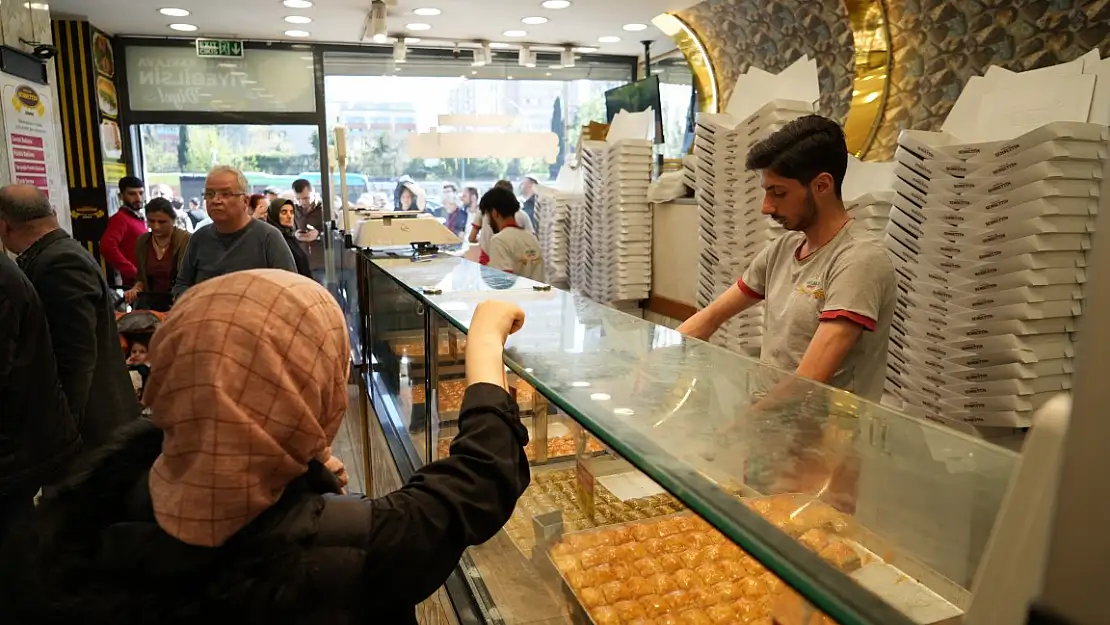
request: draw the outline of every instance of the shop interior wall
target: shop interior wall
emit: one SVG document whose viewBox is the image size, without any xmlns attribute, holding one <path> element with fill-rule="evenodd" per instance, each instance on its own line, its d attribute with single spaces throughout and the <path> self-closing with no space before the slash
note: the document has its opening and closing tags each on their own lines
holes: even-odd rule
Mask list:
<svg viewBox="0 0 1110 625">
<path fill-rule="evenodd" d="M 31 52 L 34 46 L 22 42 L 27 41 L 43 43 L 52 43 L 51 18 L 49 10 L 40 8 L 28 9 L 23 2 L 0 2 L 0 44 L 26 52 Z M 52 108 L 54 118 L 56 149 L 52 158 L 56 159 L 56 169 L 62 178 L 60 186 L 64 188 L 69 183 L 65 178 L 64 156 L 60 142 L 63 132 L 58 104 L 59 100 L 54 60 L 47 62 L 47 75 L 54 104 Z M 68 196 L 62 193 L 60 197 L 52 198 L 62 227 L 71 232 L 70 210 Z M 11 183 L 11 173 L 6 150 L 0 150 L 0 186 Z"/>
<path fill-rule="evenodd" d="M 1073 60 L 1093 48 L 1100 48 L 1103 56 L 1110 55 L 1110 2 L 1099 0 L 959 0 L 885 0 L 894 56 L 888 100 L 879 132 L 866 160 L 890 160 L 901 129 L 938 130 L 967 81 L 994 64 L 1018 72 Z M 707 0 L 678 14 L 703 38 L 717 73 L 723 102 L 727 102 L 737 77 L 752 65 L 777 73 L 804 53 L 818 61 L 821 92 L 819 112 L 843 122 L 847 114 L 854 73 L 852 35 L 848 20 L 847 0 Z"/>
</svg>

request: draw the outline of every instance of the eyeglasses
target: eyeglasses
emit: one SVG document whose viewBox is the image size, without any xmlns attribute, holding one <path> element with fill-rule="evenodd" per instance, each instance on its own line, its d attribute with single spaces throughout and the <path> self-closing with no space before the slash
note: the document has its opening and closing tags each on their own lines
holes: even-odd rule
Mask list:
<svg viewBox="0 0 1110 625">
<path fill-rule="evenodd" d="M 243 197 L 247 195 L 245 193 L 225 190 L 217 191 L 205 190 L 202 196 L 207 200 L 219 199 L 224 200 L 236 197 Z"/>
</svg>

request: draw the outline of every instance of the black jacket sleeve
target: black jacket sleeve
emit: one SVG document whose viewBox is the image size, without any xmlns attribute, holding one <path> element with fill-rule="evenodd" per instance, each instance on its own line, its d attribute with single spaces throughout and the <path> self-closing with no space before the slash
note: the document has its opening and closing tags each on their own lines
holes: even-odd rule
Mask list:
<svg viewBox="0 0 1110 625">
<path fill-rule="evenodd" d="M 99 275 L 92 273 L 91 264 L 74 255 L 57 255 L 48 269 L 51 278 L 37 281 L 39 295 L 47 315 L 52 343 L 54 347 L 57 369 L 71 411 L 79 421 L 83 417 L 90 396 L 98 355 L 97 332 L 97 311 L 102 295 Z"/>
<path fill-rule="evenodd" d="M 402 489 L 371 502 L 372 506 L 365 573 L 367 593 L 386 605 L 415 605 L 430 595 L 445 582 L 466 548 L 487 541 L 506 524 L 531 478 L 524 450 L 529 434 L 520 422 L 517 404 L 501 387 L 489 384 L 475 384 L 467 389 L 460 415 L 460 430 L 452 444 L 450 457 L 429 464 L 417 472 Z"/>
</svg>

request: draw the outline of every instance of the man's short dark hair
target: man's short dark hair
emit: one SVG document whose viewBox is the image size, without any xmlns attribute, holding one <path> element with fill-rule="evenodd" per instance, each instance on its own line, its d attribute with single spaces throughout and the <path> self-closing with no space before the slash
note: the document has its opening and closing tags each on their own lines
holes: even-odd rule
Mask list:
<svg viewBox="0 0 1110 625">
<path fill-rule="evenodd" d="M 479 198 L 480 196 L 479 192 L 477 188 L 472 186 L 468 186 L 463 189 L 463 192 L 469 194 L 475 198 Z"/>
<path fill-rule="evenodd" d="M 827 173 L 833 177 L 836 196 L 841 197 L 842 186 L 847 166 L 848 156 L 844 132 L 839 124 L 827 118 L 816 115 L 809 115 L 792 121 L 779 130 L 755 145 L 747 154 L 746 167 L 750 170 L 768 170 L 779 176 L 796 180 L 806 186 L 820 174 Z"/>
<path fill-rule="evenodd" d="M 299 193 L 303 192 L 307 189 L 312 189 L 312 184 L 307 180 L 302 178 L 294 181 L 292 185 L 294 192 Z"/>
<path fill-rule="evenodd" d="M 481 197 L 479 208 L 482 213 L 490 213 L 495 212 L 499 215 L 506 218 L 514 217 L 520 209 L 519 203 L 514 193 L 499 186 L 496 186 Z"/>
<path fill-rule="evenodd" d="M 145 187 L 144 182 L 140 178 L 132 176 L 126 176 L 119 179 L 118 186 L 120 192 L 124 192 L 130 189 L 144 189 Z"/>
<path fill-rule="evenodd" d="M 500 188 L 512 191 L 515 189 L 511 181 L 505 180 L 503 179 L 498 181 L 494 184 L 494 188 Z"/>
<path fill-rule="evenodd" d="M 0 189 L 0 219 L 11 224 L 24 224 L 39 219 L 50 217 L 54 215 L 54 210 L 47 197 L 41 190 L 26 186 L 22 186 L 18 189 L 10 187 Z"/>
</svg>

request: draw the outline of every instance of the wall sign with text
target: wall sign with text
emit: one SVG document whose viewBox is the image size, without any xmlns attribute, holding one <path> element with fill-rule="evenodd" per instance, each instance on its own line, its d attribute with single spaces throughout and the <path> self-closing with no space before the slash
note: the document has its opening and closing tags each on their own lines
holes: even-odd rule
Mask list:
<svg viewBox="0 0 1110 625">
<path fill-rule="evenodd" d="M 12 181 L 18 184 L 28 184 L 40 188 L 55 204 L 65 192 L 65 187 L 57 167 L 55 129 L 50 92 L 48 88 L 28 83 L 22 79 L 0 72 L 0 96 L 2 103 L 4 126 L 4 144 L 7 151 Z"/>
<path fill-rule="evenodd" d="M 134 111 L 268 112 L 315 112 L 315 90 L 313 59 L 311 52 L 294 50 L 244 50 L 241 58 L 200 57 L 192 47 L 163 47 L 129 46 L 126 50 L 126 59 L 130 106 Z"/>
</svg>

